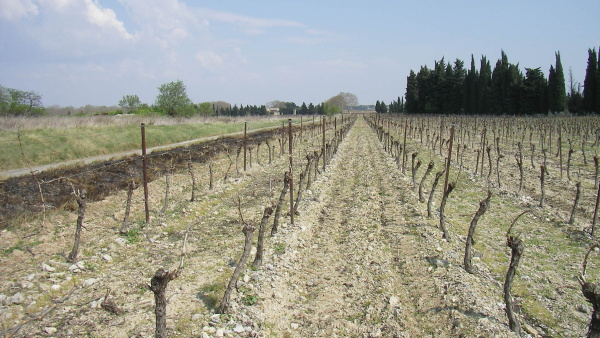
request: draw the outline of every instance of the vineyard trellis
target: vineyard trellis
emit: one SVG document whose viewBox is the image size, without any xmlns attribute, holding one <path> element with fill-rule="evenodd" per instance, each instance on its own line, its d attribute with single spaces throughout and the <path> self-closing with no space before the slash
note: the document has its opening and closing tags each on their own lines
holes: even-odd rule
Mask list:
<svg viewBox="0 0 600 338">
<path fill-rule="evenodd" d="M 552 232 L 565 233 L 568 250 L 582 254 L 578 248 L 597 241 L 594 232 L 598 217 L 597 213 L 600 190 L 596 191 L 598 184 L 598 165 L 587 160 L 586 152 L 593 152 L 596 163 L 599 150 L 596 146 L 600 129 L 600 118 L 595 116 L 579 117 L 489 117 L 401 115 L 377 115 L 368 119 L 372 129 L 377 134 L 383 149 L 388 151 L 391 159 L 405 158 L 410 153 L 418 153 L 421 161 L 430 161 L 434 164 L 446 165 L 446 177 L 456 177 L 455 182 L 459 195 L 450 200 L 450 204 L 462 202 L 470 197 L 460 195 L 479 186 L 482 191 L 497 194 L 506 202 L 528 208 L 537 208 L 532 221 L 543 220 L 552 224 Z M 509 290 L 523 249 L 522 238 L 507 235 L 507 246 L 512 248 L 515 261 L 506 277 L 505 293 Z M 521 328 L 512 306 L 507 301 L 506 310 L 513 330 L 518 333 Z M 550 251 L 555 245 L 552 237 L 537 239 L 536 250 Z M 393 152 L 388 145 L 389 140 L 402 137 L 409 138 L 399 150 L 401 155 Z M 438 172 L 430 187 L 430 198 L 427 204 L 428 214 L 432 218 L 432 197 L 442 172 Z M 529 318 L 540 314 L 532 304 L 523 308 Z M 445 200 L 442 194 L 442 202 L 437 210 L 443 221 Z M 506 157 L 516 158 L 515 167 L 500 160 Z M 472 271 L 470 253 L 465 258 L 465 268 Z M 488 232 L 485 239 L 489 251 L 494 241 Z M 444 239 L 448 240 L 448 235 L 443 222 L 439 222 Z M 531 166 L 525 166 L 523 160 L 526 156 L 530 158 Z M 456 153 L 452 152 L 452 140 L 458 144 Z M 529 142 L 529 155 L 524 152 L 524 145 Z M 429 165 L 423 177 L 424 182 L 431 169 Z M 512 210 L 513 206 L 501 206 L 501 210 Z M 470 230 L 466 250 L 470 252 Z M 442 150 L 448 148 L 448 155 L 444 158 Z M 531 330 L 531 326 L 524 323 L 525 330 Z M 455 138 L 449 135 L 457 128 Z M 553 144 L 552 139 L 554 133 L 558 134 Z M 576 256 L 570 256 L 569 260 L 576 261 Z M 421 190 L 419 201 L 424 202 Z M 571 197 L 570 190 L 575 196 L 575 202 Z M 481 206 L 476 215 L 482 214 Z M 512 299 L 509 293 L 504 299 Z M 412 182 L 416 174 L 412 171 Z M 577 182 L 573 190 L 573 179 Z M 494 170 L 497 176 L 492 180 Z M 535 262 L 527 264 L 539 265 Z"/>
<path fill-rule="evenodd" d="M 303 176 L 311 177 L 318 174 L 317 165 L 304 165 L 302 159 L 314 158 L 322 160 L 324 165 L 330 160 L 335 149 L 330 147 L 327 152 L 317 154 L 316 149 L 321 149 L 321 137 L 334 145 L 339 144 L 341 138 L 349 129 L 354 117 L 343 122 L 342 130 L 338 130 L 337 121 L 333 119 L 317 124 L 302 123 L 300 127 L 289 122 L 288 135 L 283 134 L 279 128 L 275 133 L 263 132 L 244 135 L 243 139 L 223 137 L 215 141 L 187 147 L 181 150 L 157 152 L 144 156 L 148 166 L 148 183 L 157 181 L 160 176 L 165 176 L 164 199 L 160 201 L 145 196 L 142 200 L 151 214 L 144 223 L 137 222 L 137 226 L 131 227 L 130 212 L 133 208 L 133 218 L 139 217 L 139 199 L 134 196 L 134 190 L 145 180 L 140 177 L 143 172 L 142 159 L 138 158 L 119 160 L 97 165 L 92 165 L 81 171 L 74 168 L 66 171 L 40 174 L 42 187 L 55 189 L 53 195 L 60 195 L 64 188 L 63 183 L 66 179 L 81 188 L 80 192 L 87 188 L 87 199 L 94 201 L 104 198 L 116 189 L 121 189 L 120 178 L 114 176 L 114 188 L 104 192 L 95 180 L 105 175 L 111 176 L 111 170 L 125 173 L 127 192 L 124 217 L 117 231 L 123 236 L 128 237 L 148 231 L 152 231 L 152 227 L 162 224 L 184 204 L 198 202 L 198 197 L 193 195 L 201 189 L 203 197 L 213 189 L 213 175 L 224 175 L 222 185 L 236 184 L 260 168 L 246 167 L 247 160 L 252 161 L 266 170 L 276 161 L 273 149 L 268 145 L 269 164 L 260 164 L 260 147 L 256 147 L 256 157 L 244 160 L 245 171 L 232 178 L 229 173 L 232 163 L 229 150 L 237 150 L 238 154 L 247 147 L 264 142 L 270 144 L 269 140 L 277 140 L 280 144 L 289 146 L 289 167 Z M 166 310 L 165 293 L 167 284 L 180 275 L 183 266 L 182 262 L 180 267 L 171 272 L 161 268 L 157 271 L 149 288 L 156 294 L 157 336 L 164 336 Z M 185 173 L 192 177 L 192 201 L 188 198 L 181 198 L 181 194 L 187 187 L 173 182 L 173 176 Z M 290 206 L 287 216 L 291 218 L 300 206 L 301 191 L 309 188 L 310 180 L 308 185 L 299 184 L 296 194 L 290 193 Z M 229 160 L 229 166 L 224 173 L 213 170 L 213 158 L 225 154 Z M 155 211 L 158 204 L 163 204 L 159 211 Z M 192 163 L 201 163 L 200 168 L 195 167 Z M 202 172 L 200 179 L 196 178 L 198 171 Z M 286 152 L 282 146 L 280 156 Z M 205 181 L 208 189 L 196 187 L 204 186 Z M 292 162 L 292 157 L 297 157 L 298 161 Z M 268 219 L 265 212 L 263 223 Z M 52 198 L 49 203 L 57 203 Z M 69 203 L 63 199 L 61 203 Z M 188 229 L 185 234 L 187 239 Z"/>
</svg>

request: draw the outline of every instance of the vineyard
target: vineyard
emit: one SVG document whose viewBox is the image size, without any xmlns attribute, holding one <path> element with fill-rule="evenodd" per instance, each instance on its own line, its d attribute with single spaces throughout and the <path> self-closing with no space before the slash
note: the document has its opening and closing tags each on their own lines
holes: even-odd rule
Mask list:
<svg viewBox="0 0 600 338">
<path fill-rule="evenodd" d="M 600 119 L 595 117 L 553 118 L 346 115 L 328 119 L 318 119 L 243 136 L 227 137 L 174 150 L 152 153 L 147 159 L 147 191 L 143 186 L 143 156 L 3 181 L 0 280 L 0 334 L 5 337 L 42 336 L 144 337 L 151 336 L 202 336 L 206 337 L 305 336 L 514 336 L 513 330 L 533 336 L 585 336 L 593 310 L 582 293 L 582 283 L 599 281 L 598 257 L 587 251 L 594 243 L 598 204 L 598 163 L 600 144 Z M 516 243 L 520 246 L 521 259 L 514 264 Z M 582 261 L 588 252 L 587 273 L 582 273 Z M 509 263 L 514 273 L 507 288 Z"/>
</svg>

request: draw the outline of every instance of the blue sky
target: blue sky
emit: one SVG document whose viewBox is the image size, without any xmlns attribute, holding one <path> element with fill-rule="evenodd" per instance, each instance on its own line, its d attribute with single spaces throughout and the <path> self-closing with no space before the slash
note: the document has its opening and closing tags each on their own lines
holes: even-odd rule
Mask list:
<svg viewBox="0 0 600 338">
<path fill-rule="evenodd" d="M 188 96 L 195 102 L 223 100 L 233 104 L 260 105 L 273 100 L 319 103 L 343 91 L 354 93 L 362 104 L 373 104 L 377 100 L 391 101 L 404 94 L 408 72 L 445 57 L 447 62 L 460 58 L 469 68 L 471 53 L 478 62 L 482 54 L 487 56 L 493 66 L 503 49 L 511 62 L 530 68 L 541 67 L 547 77 L 549 66 L 554 64 L 554 52 L 560 51 L 566 78 L 570 67 L 577 82 L 583 83 L 588 49 L 600 47 L 600 0 L 544 1 L 471 1 L 465 0 L 443 1 L 275 0 L 252 1 L 248 0 L 0 0 L 0 86 L 40 92 L 45 105 L 115 105 L 123 95 L 137 94 L 143 102 L 153 104 L 158 93 L 157 86 L 180 79 L 186 84 Z"/>
</svg>

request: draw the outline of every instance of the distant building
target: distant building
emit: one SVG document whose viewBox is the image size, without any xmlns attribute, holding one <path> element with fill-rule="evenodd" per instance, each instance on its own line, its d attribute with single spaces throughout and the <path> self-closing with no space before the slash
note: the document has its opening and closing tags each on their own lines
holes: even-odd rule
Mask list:
<svg viewBox="0 0 600 338">
<path fill-rule="evenodd" d="M 278 108 L 268 108 L 269 113 L 270 113 L 275 116 L 279 116 L 280 114 L 280 109 Z"/>
</svg>

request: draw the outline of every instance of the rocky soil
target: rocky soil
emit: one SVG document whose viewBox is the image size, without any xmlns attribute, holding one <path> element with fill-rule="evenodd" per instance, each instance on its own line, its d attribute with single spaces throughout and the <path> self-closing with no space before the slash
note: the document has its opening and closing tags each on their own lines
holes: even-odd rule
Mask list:
<svg viewBox="0 0 600 338">
<path fill-rule="evenodd" d="M 267 239 L 264 263 L 259 269 L 245 269 L 233 295 L 231 314 L 214 314 L 242 251 L 243 239 L 238 207 L 245 219 L 257 224 L 265 207 L 273 205 L 278 198 L 288 157 L 279 155 L 269 164 L 264 146 L 259 165 L 255 156 L 253 166 L 240 174 L 224 154 L 213 160 L 214 190 L 208 190 L 208 165 L 198 166 L 200 191 L 196 202 L 190 202 L 190 179 L 186 172 L 170 176 L 170 202 L 165 213 L 161 212 L 166 180 L 156 180 L 151 185 L 152 224 L 143 226 L 143 198 L 141 190 L 135 191 L 130 229 L 126 235 L 119 235 L 127 192 L 121 192 L 88 205 L 79 260 L 68 264 L 65 258 L 71 248 L 77 209 L 71 205 L 51 213 L 43 226 L 39 222 L 0 232 L 0 239 L 4 246 L 0 259 L 0 331 L 4 336 L 91 337 L 151 337 L 154 333 L 154 298 L 147 286 L 158 267 L 174 270 L 179 262 L 184 237 L 187 231 L 185 264 L 182 275 L 167 287 L 168 307 L 167 325 L 170 336 L 193 337 L 314 337 L 515 336 L 508 328 L 502 295 L 502 275 L 494 260 L 487 262 L 489 252 L 499 252 L 504 268 L 509 258 L 503 242 L 477 238 L 475 263 L 477 274 L 467 274 L 462 267 L 464 236 L 457 236 L 451 241 L 442 240 L 436 219 L 426 218 L 426 206 L 419 202 L 410 180 L 383 150 L 376 136 L 360 117 L 338 149 L 337 154 L 304 194 L 294 224 L 284 215 L 279 233 Z M 522 318 L 528 335 L 583 336 L 591 311 L 570 276 L 561 278 L 565 286 L 546 283 L 538 290 L 531 282 L 525 289 L 538 295 L 544 290 L 559 290 L 548 305 L 550 316 L 556 316 L 558 331 L 546 327 L 534 318 Z M 294 159 L 296 176 L 305 163 L 304 156 L 319 147 L 320 136 L 307 133 L 298 144 Z M 454 215 L 449 217 L 450 231 L 456 233 L 463 216 L 470 220 L 478 202 L 463 207 L 464 200 L 455 200 Z M 518 282 L 541 277 L 528 266 Z M 102 305 L 109 288 L 109 298 L 119 311 L 115 314 Z M 503 197 L 505 203 L 517 203 L 509 197 Z M 541 262 L 545 271 L 553 264 Z M 578 256 L 570 266 L 577 266 Z"/>
</svg>

